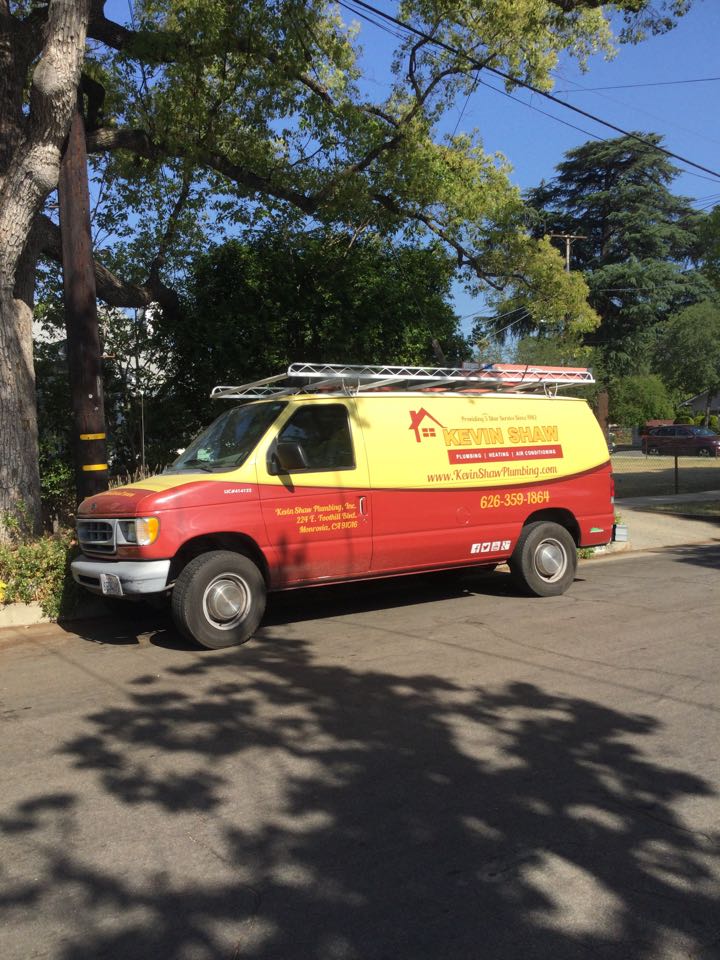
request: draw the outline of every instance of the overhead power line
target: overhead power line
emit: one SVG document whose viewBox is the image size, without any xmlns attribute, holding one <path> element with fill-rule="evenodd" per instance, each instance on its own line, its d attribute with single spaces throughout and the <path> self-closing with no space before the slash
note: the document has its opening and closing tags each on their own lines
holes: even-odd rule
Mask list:
<svg viewBox="0 0 720 960">
<path fill-rule="evenodd" d="M 479 309 L 474 310 L 473 312 L 459 317 L 458 319 L 463 320 L 471 318 L 478 318 L 482 317 L 490 321 L 496 321 L 522 311 L 526 311 L 526 306 L 520 306 L 506 312 L 490 317 L 483 317 L 483 312 Z"/>
<path fill-rule="evenodd" d="M 339 0 L 340 5 L 354 13 L 358 13 L 356 7 L 363 9 L 447 52 L 465 59 L 479 70 L 486 70 L 515 85 L 519 86 L 586 118 L 591 120 L 645 145 L 671 158 L 711 175 L 713 178 L 720 179 L 720 172 L 693 161 L 602 118 L 570 103 L 520 78 L 510 75 L 499 69 L 480 62 L 476 57 L 438 39 L 407 22 L 399 19 L 362 0 Z"/>
<path fill-rule="evenodd" d="M 661 81 L 611 85 L 589 88 L 585 87 L 557 89 L 555 93 L 599 92 L 600 91 L 630 89 L 648 87 L 670 86 L 720 81 L 720 77 L 707 77 L 682 80 Z"/>
<path fill-rule="evenodd" d="M 720 145 L 720 140 L 710 136 L 705 132 L 701 132 L 669 119 L 666 115 L 660 116 L 640 106 L 635 102 L 617 98 L 617 95 L 603 92 L 598 88 L 589 88 L 575 80 L 563 75 L 559 70 L 553 70 L 552 74 L 558 82 L 571 84 L 570 88 L 554 89 L 555 94 L 571 92 L 588 92 L 593 91 L 595 96 L 600 97 L 612 104 L 641 113 L 664 126 L 670 126 L 715 145 Z M 693 177 L 700 175 L 692 173 Z"/>
</svg>

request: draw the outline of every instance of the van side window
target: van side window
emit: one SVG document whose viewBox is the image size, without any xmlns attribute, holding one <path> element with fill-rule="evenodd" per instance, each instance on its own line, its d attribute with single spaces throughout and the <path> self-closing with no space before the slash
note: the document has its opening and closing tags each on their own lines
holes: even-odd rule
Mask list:
<svg viewBox="0 0 720 960">
<path fill-rule="evenodd" d="M 346 407 L 341 404 L 310 404 L 297 410 L 283 428 L 278 437 L 278 443 L 293 442 L 300 444 L 304 450 L 307 463 L 306 471 L 318 471 L 334 469 L 351 469 L 355 467 L 354 451 Z"/>
</svg>

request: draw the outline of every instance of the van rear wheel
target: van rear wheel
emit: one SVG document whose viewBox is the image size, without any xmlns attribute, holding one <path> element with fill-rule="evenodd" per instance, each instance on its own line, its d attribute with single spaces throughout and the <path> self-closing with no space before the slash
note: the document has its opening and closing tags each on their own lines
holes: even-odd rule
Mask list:
<svg viewBox="0 0 720 960">
<path fill-rule="evenodd" d="M 253 562 L 243 555 L 229 551 L 213 551 L 201 555 L 190 561 L 177 578 L 172 595 L 172 613 L 175 624 L 182 634 L 209 649 L 220 649 L 245 643 L 256 630 L 264 613 L 266 600 L 266 586 L 261 572 Z"/>
<path fill-rule="evenodd" d="M 540 597 L 561 595 L 565 592 L 573 581 L 577 564 L 577 551 L 575 542 L 567 529 L 555 523 L 543 521 L 537 521 L 524 526 L 509 562 L 510 568 L 514 578 L 525 591 L 531 595 Z"/>
</svg>

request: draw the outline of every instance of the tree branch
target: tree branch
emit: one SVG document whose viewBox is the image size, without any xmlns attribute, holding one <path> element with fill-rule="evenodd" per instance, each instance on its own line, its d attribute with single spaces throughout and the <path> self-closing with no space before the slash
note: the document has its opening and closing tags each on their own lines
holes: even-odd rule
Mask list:
<svg viewBox="0 0 720 960">
<path fill-rule="evenodd" d="M 197 163 L 212 169 L 253 193 L 258 193 L 273 197 L 290 203 L 307 214 L 316 212 L 318 205 L 318 199 L 277 183 L 268 176 L 258 174 L 235 163 L 218 153 L 207 151 L 193 157 Z M 187 158 L 187 153 L 179 148 L 154 143 L 145 131 L 126 128 L 115 129 L 103 128 L 89 134 L 87 138 L 87 148 L 89 153 L 99 153 L 117 149 L 125 149 L 149 159 L 156 160 L 161 157 Z"/>
<path fill-rule="evenodd" d="M 286 201 L 308 214 L 315 214 L 325 202 L 329 200 L 341 179 L 365 168 L 379 152 L 389 148 L 391 141 L 385 141 L 359 162 L 348 167 L 328 185 L 314 194 L 305 194 L 273 183 L 268 177 L 260 176 L 233 163 L 219 154 L 207 153 L 196 160 L 251 191 Z M 387 194 L 370 194 L 370 200 L 396 216 L 420 223 L 455 251 L 459 266 L 469 266 L 479 278 L 495 289 L 502 290 L 503 284 L 494 279 L 482 268 L 479 256 L 471 252 L 434 219 L 421 211 L 402 206 L 395 198 Z M 144 131 L 125 129 L 101 129 L 87 136 L 88 152 L 96 153 L 117 148 L 127 149 L 153 159 L 161 155 L 168 156 L 159 146 L 153 143 Z M 172 153 L 177 159 L 183 155 L 177 148 Z M 113 305 L 138 306 L 147 304 L 128 303 L 118 304 Z M 403 137 L 400 132 L 393 140 L 397 142 Z M 148 290 L 150 286 L 136 289 Z"/>
<path fill-rule="evenodd" d="M 143 308 L 157 302 L 166 311 L 173 314 L 178 310 L 178 295 L 165 285 L 157 275 L 148 278 L 147 284 L 133 284 L 123 280 L 95 259 L 94 268 L 97 296 L 107 304 L 116 307 Z M 39 252 L 46 257 L 60 264 L 62 263 L 61 235 L 60 227 L 42 213 L 36 219 L 33 229 Z"/>
<path fill-rule="evenodd" d="M 148 286 L 156 287 L 160 282 L 160 270 L 164 266 L 168 249 L 176 234 L 180 215 L 190 195 L 190 178 L 185 176 L 182 183 L 181 189 L 170 214 L 166 228 L 160 242 L 157 252 L 150 265 L 148 276 Z"/>
<path fill-rule="evenodd" d="M 445 228 L 420 210 L 413 210 L 407 207 L 403 207 L 395 198 L 387 194 L 375 194 L 373 198 L 378 204 L 392 214 L 407 220 L 413 220 L 423 224 L 427 229 L 455 251 L 459 267 L 468 266 L 474 271 L 477 277 L 494 289 L 501 290 L 504 286 L 490 276 L 481 266 L 479 257 L 471 252 L 462 244 L 450 235 Z"/>
</svg>

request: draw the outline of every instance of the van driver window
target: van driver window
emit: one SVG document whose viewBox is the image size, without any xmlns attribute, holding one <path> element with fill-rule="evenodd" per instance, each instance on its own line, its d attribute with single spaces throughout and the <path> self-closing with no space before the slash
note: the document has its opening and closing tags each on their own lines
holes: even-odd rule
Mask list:
<svg viewBox="0 0 720 960">
<path fill-rule="evenodd" d="M 353 447 L 346 406 L 339 404 L 311 404 L 298 409 L 279 433 L 278 442 L 295 442 L 301 445 L 305 453 L 308 471 L 318 471 L 336 469 L 353 469 L 355 464 Z"/>
</svg>

